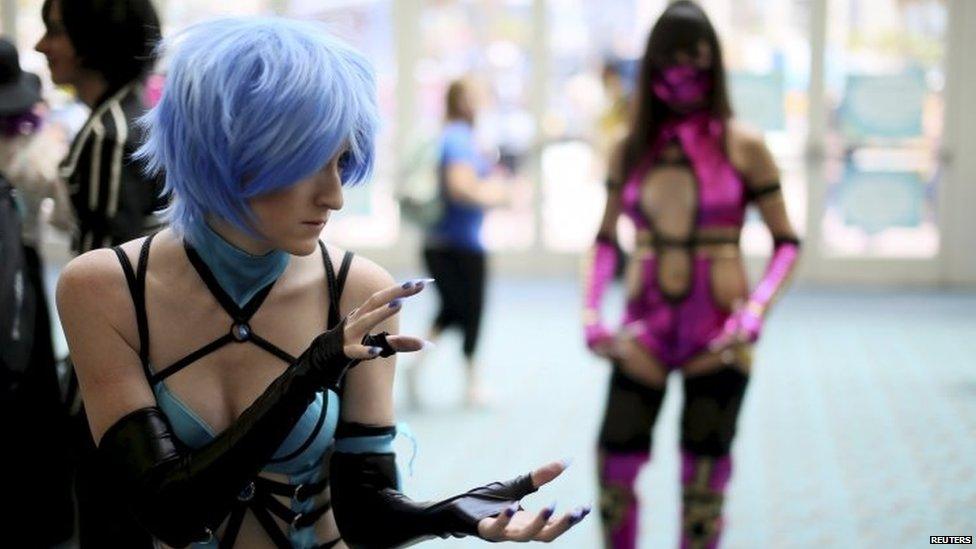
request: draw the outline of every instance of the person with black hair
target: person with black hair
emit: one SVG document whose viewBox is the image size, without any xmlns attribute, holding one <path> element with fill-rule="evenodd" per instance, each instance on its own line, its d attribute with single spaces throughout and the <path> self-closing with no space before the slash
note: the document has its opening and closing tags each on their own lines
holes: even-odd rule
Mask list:
<svg viewBox="0 0 976 549">
<path fill-rule="evenodd" d="M 45 0 L 41 14 L 47 31 L 34 47 L 47 58 L 53 83 L 73 87 L 78 99 L 91 109 L 91 114 L 74 139 L 59 168 L 59 176 L 67 185 L 75 216 L 72 247 L 77 254 L 127 241 L 153 231 L 159 224 L 154 212 L 161 206 L 157 182 L 145 176 L 131 156 L 143 139 L 142 130 L 135 122 L 146 110 L 142 98 L 142 82 L 154 64 L 156 47 L 161 37 L 159 18 L 150 0 Z M 78 505 L 80 547 L 108 547 L 116 539 L 126 539 L 129 547 L 149 546 L 150 538 L 146 532 L 132 521 L 112 514 L 104 492 L 95 480 L 91 463 L 94 446 L 84 414 L 78 414 L 74 428 L 77 465 L 75 485 Z"/>
<path fill-rule="evenodd" d="M 632 549 L 638 540 L 638 501 L 633 487 L 640 470 L 650 460 L 651 432 L 662 404 L 668 373 L 679 369 L 684 379 L 684 402 L 681 423 L 681 477 L 683 493 L 681 547 L 715 548 L 721 535 L 723 497 L 732 472 L 731 446 L 750 371 L 752 345 L 757 341 L 769 306 L 788 280 L 799 256 L 799 242 L 787 216 L 775 163 L 762 138 L 732 118 L 719 40 L 705 12 L 694 2 L 680 0 L 670 4 L 652 28 L 642 62 L 630 130 L 610 158 L 607 204 L 593 250 L 584 293 L 584 334 L 591 351 L 614 362 L 606 411 L 599 437 L 599 475 L 606 546 L 618 549 Z M 614 334 L 600 319 L 600 302 L 617 264 L 616 225 L 622 213 L 636 226 L 636 249 L 626 267 L 627 301 L 622 328 Z M 749 203 L 757 207 L 774 240 L 774 251 L 762 280 L 750 293 L 738 241 Z"/>
<path fill-rule="evenodd" d="M 149 232 L 158 225 L 154 212 L 159 207 L 158 185 L 144 176 L 130 157 L 142 139 L 140 129 L 133 123 L 145 110 L 142 99 L 142 83 L 155 62 L 155 48 L 161 37 L 159 20 L 150 0 L 45 0 L 42 11 L 46 32 L 34 48 L 46 57 L 54 84 L 73 86 L 79 99 L 93 111 L 75 138 L 61 167 L 61 177 L 68 183 L 78 222 L 73 241 L 73 248 L 77 253 L 121 243 Z"/>
</svg>

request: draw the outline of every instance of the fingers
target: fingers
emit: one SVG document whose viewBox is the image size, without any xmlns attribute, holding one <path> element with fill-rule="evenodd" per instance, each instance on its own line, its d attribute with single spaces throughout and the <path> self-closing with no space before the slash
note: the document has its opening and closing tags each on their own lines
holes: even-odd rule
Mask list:
<svg viewBox="0 0 976 549">
<path fill-rule="evenodd" d="M 414 352 L 419 351 L 427 347 L 430 343 L 423 339 L 411 336 L 399 335 L 390 335 L 385 339 L 396 352 Z M 382 350 L 380 347 L 371 347 L 359 344 L 352 344 L 344 346 L 343 353 L 351 359 L 366 360 L 370 360 L 379 356 Z"/>
<path fill-rule="evenodd" d="M 506 530 L 511 522 L 512 518 L 519 510 L 519 503 L 515 502 L 496 517 L 482 520 L 485 525 L 479 528 L 481 536 L 489 540 L 501 540 L 505 538 Z"/>
<path fill-rule="evenodd" d="M 347 341 L 351 340 L 358 341 L 378 324 L 398 313 L 402 307 L 402 301 L 398 298 L 381 307 L 375 309 L 368 312 L 364 312 L 361 307 L 357 313 L 355 319 L 347 323 L 346 327 Z"/>
<path fill-rule="evenodd" d="M 531 473 L 532 482 L 534 487 L 538 488 L 551 481 L 560 475 L 564 471 L 566 467 L 565 463 L 556 461 L 545 465 L 537 469 Z"/>
<path fill-rule="evenodd" d="M 506 539 L 517 541 L 529 541 L 535 539 L 547 524 L 555 509 L 556 504 L 555 502 L 541 510 L 533 517 L 531 521 L 524 525 L 507 534 Z"/>
<path fill-rule="evenodd" d="M 351 359 L 364 361 L 373 359 L 378 357 L 382 349 L 378 347 L 368 347 L 360 344 L 344 345 L 343 352 L 345 356 Z"/>
<path fill-rule="evenodd" d="M 391 335 L 386 338 L 391 347 L 398 352 L 415 352 L 426 348 L 433 344 L 423 339 L 411 336 L 401 335 Z"/>
<path fill-rule="evenodd" d="M 406 282 L 388 287 L 375 293 L 357 309 L 361 315 L 383 307 L 395 299 L 399 299 L 415 295 L 424 289 L 434 279 L 414 279 Z"/>
<path fill-rule="evenodd" d="M 347 339 L 358 340 L 378 324 L 396 314 L 402 308 L 402 300 L 421 292 L 428 284 L 432 283 L 434 279 L 416 279 L 395 285 L 375 293 L 362 305 L 349 314 L 346 327 Z"/>
<path fill-rule="evenodd" d="M 591 512 L 591 506 L 582 506 L 575 509 L 570 513 L 564 514 L 557 519 L 548 522 L 536 535 L 533 539 L 536 541 L 551 542 L 564 533 L 570 528 L 581 521 Z"/>
</svg>

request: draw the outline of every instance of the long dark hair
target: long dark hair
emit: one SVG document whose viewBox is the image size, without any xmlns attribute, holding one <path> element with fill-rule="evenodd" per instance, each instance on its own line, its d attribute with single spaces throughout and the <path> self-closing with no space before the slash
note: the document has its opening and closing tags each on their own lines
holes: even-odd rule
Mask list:
<svg viewBox="0 0 976 549">
<path fill-rule="evenodd" d="M 64 27 L 73 46 L 83 65 L 102 74 L 108 82 L 111 92 L 134 80 L 144 78 L 151 69 L 156 59 L 156 47 L 161 37 L 159 18 L 150 0 L 60 0 L 60 4 Z M 45 0 L 42 9 L 42 18 L 47 24 L 53 0 Z"/>
<path fill-rule="evenodd" d="M 712 56 L 711 74 L 713 85 L 706 102 L 706 108 L 715 116 L 723 120 L 731 119 L 732 111 L 727 90 L 726 77 L 722 54 L 717 35 L 705 12 L 694 1 L 680 0 L 669 5 L 656 22 L 649 35 L 639 74 L 638 85 L 634 93 L 632 110 L 634 114 L 629 132 L 623 142 L 623 173 L 626 178 L 656 139 L 662 122 L 674 112 L 652 92 L 652 80 L 658 70 L 673 63 L 676 52 L 686 52 L 697 58 L 698 44 L 703 41 L 710 47 Z"/>
</svg>

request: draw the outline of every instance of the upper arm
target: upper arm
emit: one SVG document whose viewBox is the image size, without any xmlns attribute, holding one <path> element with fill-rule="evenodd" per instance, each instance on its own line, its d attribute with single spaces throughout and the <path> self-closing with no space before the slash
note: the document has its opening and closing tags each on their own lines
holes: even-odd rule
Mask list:
<svg viewBox="0 0 976 549">
<path fill-rule="evenodd" d="M 764 222 L 775 238 L 795 238 L 796 235 L 788 216 L 779 179 L 780 174 L 772 154 L 766 145 L 761 134 L 747 133 L 742 137 L 741 148 L 745 162 L 743 168 L 743 174 L 746 178 L 745 182 L 754 198 Z"/>
<path fill-rule="evenodd" d="M 370 425 L 392 425 L 395 421 L 393 398 L 393 386 L 395 371 L 396 354 L 386 358 L 381 357 L 363 362 L 350 370 L 345 376 L 341 412 L 342 421 Z M 372 261 L 357 255 L 353 260 L 340 303 L 340 315 L 345 316 L 358 307 L 377 291 L 390 287 L 395 283 L 391 275 Z M 399 325 L 398 315 L 394 315 L 377 325 L 371 332 L 376 333 L 385 331 L 392 335 L 398 333 Z"/>
<path fill-rule="evenodd" d="M 473 192 L 473 187 L 478 184 L 479 179 L 476 168 L 477 164 L 477 153 L 470 132 L 461 130 L 457 128 L 450 128 L 445 132 L 443 137 L 440 162 L 443 168 L 446 191 L 453 200 L 463 200 Z"/>
<path fill-rule="evenodd" d="M 467 201 L 474 192 L 475 187 L 478 183 L 479 179 L 475 170 L 471 164 L 464 162 L 453 162 L 445 165 L 444 169 L 445 185 L 447 194 L 452 200 L 462 202 Z"/>
<path fill-rule="evenodd" d="M 599 236 L 616 239 L 616 225 L 622 210 L 621 201 L 622 190 L 624 183 L 623 156 L 623 145 L 618 145 L 612 152 L 609 159 L 607 174 L 607 196 L 603 215 L 598 233 Z"/>
<path fill-rule="evenodd" d="M 124 336 L 120 327 L 127 322 L 134 323 L 134 313 L 120 266 L 113 252 L 107 249 L 101 249 L 81 255 L 67 265 L 59 278 L 56 294 L 57 307 L 74 366 L 93 437 L 98 442 L 106 430 L 123 416 L 135 410 L 155 405 L 155 399 L 143 372 L 138 353 Z"/>
</svg>

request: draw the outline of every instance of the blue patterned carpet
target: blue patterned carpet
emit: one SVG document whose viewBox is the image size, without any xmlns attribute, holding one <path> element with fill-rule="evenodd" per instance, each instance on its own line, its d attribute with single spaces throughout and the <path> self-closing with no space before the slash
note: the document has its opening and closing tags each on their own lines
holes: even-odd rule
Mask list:
<svg viewBox="0 0 976 549">
<path fill-rule="evenodd" d="M 908 293 L 807 290 L 788 293 L 774 312 L 759 348 L 734 450 L 737 462 L 727 505 L 728 525 L 724 548 L 927 548 L 929 535 L 974 535 L 976 526 L 976 294 L 933 292 Z M 513 476 L 553 459 L 573 458 L 573 466 L 542 493 L 531 496 L 526 505 L 535 509 L 556 500 L 561 509 L 596 501 L 593 449 L 608 376 L 607 366 L 585 352 L 579 335 L 577 282 L 567 279 L 500 279 L 492 282 L 480 354 L 485 381 L 494 398 L 490 409 L 470 412 L 460 406 L 463 383 L 459 337 L 447 334 L 428 356 L 420 376 L 425 407 L 421 412 L 401 410 L 400 419 L 408 423 L 420 443 L 412 477 L 405 470 L 412 446 L 404 437 L 398 439 L 406 491 L 417 499 L 443 497 L 484 482 Z M 674 378 L 655 432 L 654 461 L 640 477 L 642 548 L 676 548 L 679 492 L 676 429 L 680 400 L 680 379 Z M 434 311 L 435 297 L 421 294 L 404 307 L 402 331 L 422 335 Z M 594 514 L 554 544 L 555 548 L 599 548 L 598 522 Z M 480 542 L 471 539 L 428 542 L 425 547 L 486 547 Z M 620 303 L 620 296 L 612 293 L 607 303 Z"/>
<path fill-rule="evenodd" d="M 887 548 L 928 546 L 929 535 L 976 535 L 976 319 L 976 294 L 929 292 L 877 293 L 807 290 L 787 294 L 773 314 L 760 345 L 734 451 L 737 463 L 727 505 L 729 523 L 724 548 Z M 601 412 L 608 372 L 606 366 L 584 352 L 578 330 L 578 295 L 575 281 L 505 279 L 492 285 L 481 352 L 486 381 L 494 397 L 489 411 L 466 411 L 459 406 L 462 384 L 459 337 L 445 338 L 427 359 L 421 377 L 426 408 L 421 412 L 401 411 L 421 443 L 413 477 L 406 477 L 407 490 L 417 498 L 443 497 L 465 487 L 522 472 L 553 458 L 574 457 L 574 465 L 544 493 L 529 498 L 535 508 L 556 500 L 562 509 L 596 500 L 593 446 Z M 640 477 L 642 548 L 676 547 L 679 496 L 676 427 L 681 396 L 679 379 L 674 378 L 655 433 L 654 461 Z M 593 515 L 554 545 L 567 548 L 599 548 L 598 523 Z M 434 297 L 424 295 L 404 309 L 403 329 L 421 335 L 433 311 Z M 478 541 L 432 541 L 428 547 L 474 547 Z M 401 456 L 409 456 L 410 444 L 402 441 Z"/>
</svg>

